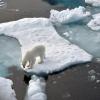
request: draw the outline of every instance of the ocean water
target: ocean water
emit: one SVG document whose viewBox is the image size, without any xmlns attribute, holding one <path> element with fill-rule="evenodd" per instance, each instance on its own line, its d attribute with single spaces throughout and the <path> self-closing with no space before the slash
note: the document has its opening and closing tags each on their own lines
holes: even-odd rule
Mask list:
<svg viewBox="0 0 100 100">
<path fill-rule="evenodd" d="M 74 8 L 80 6 L 86 6 L 85 0 L 42 0 L 47 2 L 51 5 L 61 5 L 68 8 Z"/>
</svg>

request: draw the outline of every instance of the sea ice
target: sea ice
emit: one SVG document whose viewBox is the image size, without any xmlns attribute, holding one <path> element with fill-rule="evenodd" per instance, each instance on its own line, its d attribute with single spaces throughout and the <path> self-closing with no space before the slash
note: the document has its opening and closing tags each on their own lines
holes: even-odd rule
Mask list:
<svg viewBox="0 0 100 100">
<path fill-rule="evenodd" d="M 58 24 L 56 23 L 61 24 L 74 22 L 85 19 L 87 17 L 92 14 L 89 13 L 91 12 L 86 11 L 86 9 L 84 7 L 80 6 L 77 8 L 71 9 L 61 10 L 63 11 L 52 10 L 50 11 L 51 15 L 50 13 L 50 18 L 51 22 L 53 22 L 54 24 Z"/>
<path fill-rule="evenodd" d="M 97 6 L 96 7 L 100 6 L 100 0 L 85 0 L 85 2 L 93 6 Z"/>
<path fill-rule="evenodd" d="M 45 93 L 46 83 L 44 78 L 33 75 L 31 81 L 30 79 L 29 84 L 25 98 L 25 100 L 47 100 L 47 95 Z"/>
<path fill-rule="evenodd" d="M 9 79 L 4 78 L 0 77 L 0 100 L 17 100 L 16 97 L 15 91 L 12 89 L 12 85 L 13 85 L 12 81 Z"/>
<path fill-rule="evenodd" d="M 77 46 L 73 44 L 72 44 L 68 41 L 58 35 L 58 34 L 51 23 L 49 19 L 43 18 L 25 18 L 20 20 L 6 23 L 0 24 L 0 34 L 3 34 L 8 35 L 14 37 L 16 37 L 19 41 L 22 46 L 21 48 L 22 50 L 22 57 L 24 56 L 25 52 L 34 46 L 34 45 L 41 44 L 45 45 L 46 49 L 46 58 L 44 62 L 45 63 L 35 65 L 33 69 L 24 70 L 26 71 L 30 73 L 30 72 L 35 73 L 46 73 L 44 74 L 54 73 L 52 72 L 63 70 L 63 69 L 75 64 L 87 62 L 92 60 L 92 56 L 81 49 Z"/>
<path fill-rule="evenodd" d="M 100 13 L 93 15 L 93 20 L 92 18 L 88 24 L 87 23 L 88 27 L 89 27 L 93 30 L 99 31 L 100 29 Z"/>
</svg>

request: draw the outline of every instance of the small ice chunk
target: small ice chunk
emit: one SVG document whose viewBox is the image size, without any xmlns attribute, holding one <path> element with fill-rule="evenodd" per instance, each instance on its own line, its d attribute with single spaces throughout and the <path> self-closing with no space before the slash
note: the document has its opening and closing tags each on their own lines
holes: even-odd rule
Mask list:
<svg viewBox="0 0 100 100">
<path fill-rule="evenodd" d="M 96 80 L 96 83 L 100 83 L 100 80 Z"/>
<path fill-rule="evenodd" d="M 91 81 L 95 81 L 96 80 L 96 76 L 94 75 L 93 75 L 89 76 L 89 77 Z"/>
<path fill-rule="evenodd" d="M 64 36 L 69 37 L 69 33 L 67 32 L 63 33 Z"/>
<path fill-rule="evenodd" d="M 88 71 L 89 75 L 92 75 L 96 73 L 95 70 L 91 69 L 93 70 Z"/>
</svg>

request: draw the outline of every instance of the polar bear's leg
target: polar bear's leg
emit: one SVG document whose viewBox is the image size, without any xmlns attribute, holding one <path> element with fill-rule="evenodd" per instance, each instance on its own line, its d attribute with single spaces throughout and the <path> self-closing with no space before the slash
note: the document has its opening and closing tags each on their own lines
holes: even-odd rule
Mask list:
<svg viewBox="0 0 100 100">
<path fill-rule="evenodd" d="M 25 57 L 22 62 L 23 67 L 25 68 L 26 65 L 28 61 Z"/>
<path fill-rule="evenodd" d="M 39 61 L 40 64 L 43 63 L 45 56 L 45 54 L 44 53 L 40 55 L 40 63 Z"/>
<path fill-rule="evenodd" d="M 27 52 L 24 57 L 22 61 L 22 64 L 25 69 L 27 63 L 29 62 L 30 56 L 29 57 L 30 54 L 31 53 Z"/>
<path fill-rule="evenodd" d="M 35 59 L 31 59 L 30 58 L 28 67 L 32 68 L 34 66 L 36 59 L 34 58 Z"/>
</svg>

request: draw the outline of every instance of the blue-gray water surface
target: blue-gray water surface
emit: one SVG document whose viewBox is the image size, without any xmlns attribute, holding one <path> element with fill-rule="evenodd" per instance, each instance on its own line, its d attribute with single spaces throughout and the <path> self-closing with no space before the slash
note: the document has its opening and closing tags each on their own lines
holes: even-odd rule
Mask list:
<svg viewBox="0 0 100 100">
<path fill-rule="evenodd" d="M 20 67 L 21 55 L 21 50 L 20 45 L 18 41 L 19 40 L 17 40 L 14 38 L 8 36 L 2 35 L 0 35 L 0 76 L 5 76 L 10 74 L 12 73 L 8 73 L 7 69 L 9 68 L 7 67 L 16 66 Z"/>
</svg>

